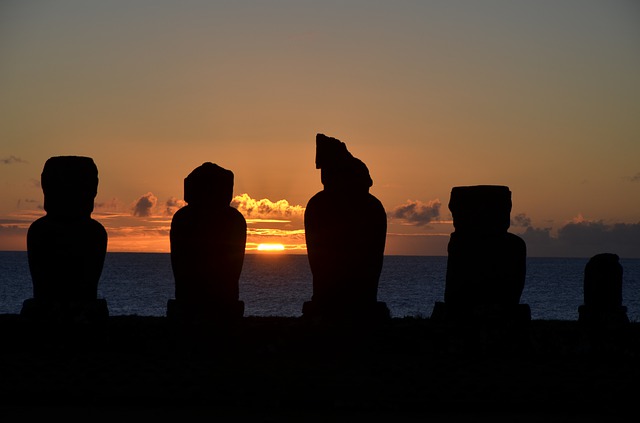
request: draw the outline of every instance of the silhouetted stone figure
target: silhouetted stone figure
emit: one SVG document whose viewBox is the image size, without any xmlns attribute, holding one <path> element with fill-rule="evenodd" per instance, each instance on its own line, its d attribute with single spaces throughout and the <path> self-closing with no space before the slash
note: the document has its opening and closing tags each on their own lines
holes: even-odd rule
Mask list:
<svg viewBox="0 0 640 423">
<path fill-rule="evenodd" d="M 444 304 L 437 303 L 432 317 L 440 319 L 443 315 L 450 320 L 470 321 L 478 319 L 494 321 L 517 320 L 527 321 L 531 319 L 529 305 L 519 304 L 525 282 L 526 270 L 526 243 L 518 236 L 508 232 L 512 205 L 511 192 L 507 186 L 487 185 L 453 187 L 451 194 L 449 206 L 453 219 L 454 231 L 450 236 L 444 298 Z"/>
<path fill-rule="evenodd" d="M 97 298 L 99 282 L 106 254 L 108 235 L 103 225 L 91 217 L 98 185 L 98 170 L 92 158 L 79 156 L 59 156 L 49 158 L 45 163 L 41 176 L 41 185 L 43 190 L 45 215 L 32 223 L 27 234 L 28 261 L 33 285 L 33 298 L 24 301 L 20 315 L 30 318 L 46 320 L 50 323 L 61 321 L 86 321 L 93 322 L 105 320 L 108 315 L 106 300 Z"/>
<path fill-rule="evenodd" d="M 385 303 L 377 301 L 378 284 L 383 264 L 387 225 L 386 213 L 382 203 L 368 191 L 373 183 L 366 165 L 347 150 L 345 143 L 322 134 L 316 134 L 316 168 L 321 169 L 321 179 L 324 189 L 313 196 L 307 203 L 304 220 L 308 258 L 313 278 L 313 298 L 303 304 L 303 316 L 328 320 L 355 319 L 365 321 L 379 321 L 389 318 L 389 311 Z"/>
<path fill-rule="evenodd" d="M 597 325 L 617 325 L 629 323 L 626 307 L 622 305 L 622 291 L 623 269 L 617 254 L 609 253 L 603 253 L 592 256 L 584 268 L 584 304 L 579 307 L 579 321 L 586 324 Z"/>
<path fill-rule="evenodd" d="M 206 162 L 192 171 L 184 180 L 184 200 L 188 203 L 175 213 L 172 220 L 170 233 L 171 261 L 175 284 L 175 299 L 170 299 L 167 306 L 167 316 L 186 322 L 203 322 L 222 323 L 242 318 L 244 311 L 244 302 L 239 300 L 239 280 L 242 270 L 245 253 L 247 224 L 244 217 L 237 209 L 230 206 L 233 194 L 234 173 L 210 162 Z"/>
</svg>

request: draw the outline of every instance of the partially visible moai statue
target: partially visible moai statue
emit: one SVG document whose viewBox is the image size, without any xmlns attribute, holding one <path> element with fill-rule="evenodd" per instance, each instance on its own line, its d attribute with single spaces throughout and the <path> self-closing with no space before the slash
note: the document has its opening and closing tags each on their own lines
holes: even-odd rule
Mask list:
<svg viewBox="0 0 640 423">
<path fill-rule="evenodd" d="M 190 322 L 227 322 L 241 318 L 244 312 L 244 302 L 239 300 L 239 284 L 245 253 L 247 224 L 244 216 L 235 208 L 230 205 L 233 196 L 234 176 L 233 172 L 210 162 L 206 162 L 192 171 L 184 180 L 184 199 L 187 204 L 175 213 L 172 220 L 170 234 L 171 261 L 175 284 L 175 298 L 168 301 L 167 316 Z"/>
<path fill-rule="evenodd" d="M 616 325 L 629 323 L 626 307 L 622 305 L 622 294 L 623 268 L 619 261 L 619 255 L 611 253 L 602 253 L 591 257 L 585 267 L 584 274 L 584 304 L 579 307 L 579 321 L 588 324 L 599 324 Z"/>
<path fill-rule="evenodd" d="M 44 195 L 44 209 L 47 214 L 30 224 L 27 236 L 28 261 L 33 285 L 33 298 L 25 300 L 20 315 L 51 321 L 66 320 L 102 320 L 109 316 L 106 301 L 98 298 L 98 285 L 106 255 L 108 236 L 103 225 L 91 217 L 98 186 L 98 170 L 92 158 L 79 156 L 58 156 L 47 159 L 41 175 L 41 184 Z"/>
<path fill-rule="evenodd" d="M 346 144 L 337 139 L 317 133 L 316 140 L 316 168 L 321 169 L 321 179 L 324 189 L 313 196 L 307 204 L 304 219 L 308 258 L 313 278 L 313 298 L 303 304 L 303 317 L 331 319 L 356 319 L 366 321 L 379 321 L 389 318 L 389 311 L 384 302 L 377 301 L 378 286 L 383 264 L 387 225 L 387 217 L 382 203 L 368 191 L 373 183 L 366 165 L 347 150 Z"/>
<path fill-rule="evenodd" d="M 446 317 L 454 319 L 483 319 L 508 320 L 513 319 L 530 320 L 530 310 L 528 306 L 519 304 L 525 283 L 526 269 L 526 245 L 523 239 L 516 235 L 508 232 L 512 205 L 511 192 L 508 187 L 496 185 L 479 185 L 454 187 L 451 192 L 449 206 L 453 219 L 454 232 L 450 236 L 444 298 L 446 309 Z"/>
</svg>

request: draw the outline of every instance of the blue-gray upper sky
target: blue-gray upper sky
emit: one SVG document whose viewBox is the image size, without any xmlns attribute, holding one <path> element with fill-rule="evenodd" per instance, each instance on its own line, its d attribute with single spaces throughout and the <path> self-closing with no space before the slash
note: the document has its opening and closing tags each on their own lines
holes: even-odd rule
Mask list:
<svg viewBox="0 0 640 423">
<path fill-rule="evenodd" d="M 447 204 L 452 186 L 492 184 L 508 185 L 513 193 L 512 231 L 526 238 L 530 255 L 588 256 L 605 250 L 640 258 L 640 2 L 628 0 L 502 1 L 239 1 L 83 0 L 33 1 L 3 0 L 0 9 L 0 249 L 23 249 L 26 227 L 43 212 L 39 176 L 46 158 L 59 155 L 92 156 L 100 170 L 100 183 L 94 216 L 108 228 L 111 250 L 168 251 L 167 227 L 173 211 L 181 206 L 183 177 L 206 160 L 235 171 L 235 204 L 250 218 L 250 243 L 275 242 L 304 246 L 300 212 L 310 197 L 322 188 L 314 161 L 316 132 L 344 140 L 351 152 L 366 163 L 375 182 L 371 192 L 382 201 L 389 215 L 388 254 L 446 255 L 446 243 L 452 228 Z"/>
</svg>

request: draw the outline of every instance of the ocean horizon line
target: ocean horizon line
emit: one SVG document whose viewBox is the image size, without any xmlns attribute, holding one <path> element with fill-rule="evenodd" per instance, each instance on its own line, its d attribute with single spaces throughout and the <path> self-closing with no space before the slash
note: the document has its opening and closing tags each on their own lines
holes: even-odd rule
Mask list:
<svg viewBox="0 0 640 423">
<path fill-rule="evenodd" d="M 291 256 L 306 256 L 307 252 L 265 251 L 256 251 L 250 250 L 245 253 L 245 255 L 268 256 L 280 256 L 284 255 Z M 526 258 L 545 259 L 582 259 L 589 260 L 592 256 L 567 255 L 561 256 L 546 256 L 530 255 Z M 147 254 L 168 255 L 172 254 L 170 252 L 154 251 L 107 251 L 107 254 Z M 424 257 L 445 258 L 449 255 L 436 255 L 414 254 L 385 254 L 384 257 Z M 27 253 L 27 250 L 0 250 L 0 253 Z M 621 260 L 638 260 L 640 257 L 627 256 L 618 255 Z"/>
</svg>

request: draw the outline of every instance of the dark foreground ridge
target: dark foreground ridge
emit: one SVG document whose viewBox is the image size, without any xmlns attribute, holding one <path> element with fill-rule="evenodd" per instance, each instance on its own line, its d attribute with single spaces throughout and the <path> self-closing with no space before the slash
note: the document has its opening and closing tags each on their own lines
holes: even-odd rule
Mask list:
<svg viewBox="0 0 640 423">
<path fill-rule="evenodd" d="M 247 418 L 253 421 L 321 421 L 325 418 L 382 417 L 400 417 L 409 422 L 427 417 L 449 421 L 483 416 L 505 422 L 514 417 L 562 421 L 598 421 L 604 416 L 637 421 L 640 372 L 640 323 L 631 323 L 618 329 L 597 331 L 574 321 L 531 321 L 524 333 L 514 334 L 504 327 L 452 326 L 426 318 L 394 318 L 377 326 L 321 325 L 293 317 L 245 317 L 233 327 L 181 326 L 164 317 L 110 316 L 101 327 L 78 325 L 63 328 L 30 323 L 17 315 L 0 315 L 2 342 L 0 366 L 0 397 L 3 415 L 80 410 L 114 416 L 134 416 L 136 411 L 145 416 L 223 416 L 236 420 Z"/>
</svg>

